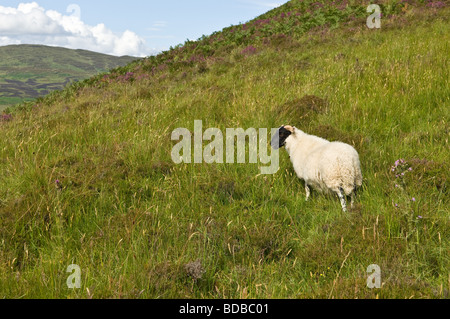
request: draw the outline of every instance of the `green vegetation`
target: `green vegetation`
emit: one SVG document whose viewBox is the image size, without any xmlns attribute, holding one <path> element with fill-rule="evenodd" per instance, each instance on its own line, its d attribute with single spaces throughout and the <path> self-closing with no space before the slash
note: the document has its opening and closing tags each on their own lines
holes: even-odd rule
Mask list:
<svg viewBox="0 0 450 319">
<path fill-rule="evenodd" d="M 55 90 L 60 90 L 66 85 L 75 81 L 83 80 L 99 73 L 107 71 L 113 68 L 125 65 L 138 58 L 128 56 L 118 57 L 82 50 L 72 50 L 63 48 L 42 46 L 43 45 L 12 45 L 0 47 L 0 111 L 10 105 L 32 100 L 38 97 L 43 96 Z"/>
<path fill-rule="evenodd" d="M 383 8 L 392 12 L 383 17 L 381 30 L 369 30 L 365 25 L 365 3 L 351 1 L 342 10 L 334 11 L 335 2 L 292 1 L 244 25 L 236 26 L 129 65 L 73 85 L 32 102 L 7 110 L 0 121 L 0 298 L 448 298 L 450 280 L 449 203 L 448 189 L 449 163 L 449 15 L 448 4 L 428 1 L 383 2 Z M 171 131 L 182 126 L 193 130 L 194 120 L 203 120 L 204 128 L 274 128 L 286 123 L 331 140 L 340 140 L 354 145 L 360 155 L 364 180 L 355 209 L 343 214 L 338 199 L 313 193 L 311 200 L 305 203 L 303 185 L 294 172 L 286 152 L 280 151 L 280 170 L 274 175 L 259 175 L 259 164 L 174 164 L 171 159 Z M 367 289 L 367 266 L 378 263 L 382 272 L 382 289 Z M 82 289 L 67 289 L 67 268 L 71 263 L 81 266 Z M 321 18 L 300 31 L 301 16 L 308 11 Z M 266 24 L 247 32 L 260 19 L 270 19 Z M 284 14 L 290 27 L 277 20 Z M 266 31 L 258 36 L 259 27 Z"/>
</svg>

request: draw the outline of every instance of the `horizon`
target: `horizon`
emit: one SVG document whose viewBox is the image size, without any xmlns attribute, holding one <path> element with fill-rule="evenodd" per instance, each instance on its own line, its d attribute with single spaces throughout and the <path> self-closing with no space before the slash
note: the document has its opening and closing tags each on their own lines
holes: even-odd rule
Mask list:
<svg viewBox="0 0 450 319">
<path fill-rule="evenodd" d="M 75 49 L 58 46 L 53 45 L 37 44 L 30 44 L 26 43 L 24 44 L 16 44 L 0 45 L 0 48 L 4 47 L 21 46 L 34 46 L 48 48 L 52 48 L 69 50 L 78 51 L 85 51 L 90 52 L 101 55 L 105 55 L 110 56 L 116 58 L 129 57 L 139 59 L 145 58 L 146 57 L 141 57 L 126 55 L 118 56 L 110 54 L 84 49 Z"/>
<path fill-rule="evenodd" d="M 266 12 L 289 1 L 243 0 L 235 0 L 224 2 L 195 0 L 188 3 L 174 0 L 162 3 L 153 1 L 143 3 L 135 1 L 124 4 L 117 1 L 100 1 L 90 2 L 86 0 L 75 1 L 67 0 L 55 2 L 50 0 L 24 1 L 4 0 L 0 6 L 0 46 L 27 44 L 79 49 L 116 56 L 125 56 L 142 57 L 154 55 L 190 40 L 195 40 L 229 26 L 249 21 Z"/>
</svg>

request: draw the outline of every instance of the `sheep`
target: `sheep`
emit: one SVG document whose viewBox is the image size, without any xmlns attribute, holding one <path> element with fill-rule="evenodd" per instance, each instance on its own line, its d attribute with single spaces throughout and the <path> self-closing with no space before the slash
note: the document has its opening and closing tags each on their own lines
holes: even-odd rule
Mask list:
<svg viewBox="0 0 450 319">
<path fill-rule="evenodd" d="M 296 127 L 287 125 L 279 128 L 279 129 L 272 139 L 271 144 L 274 149 L 278 149 L 284 146 L 289 155 L 297 176 L 305 182 L 306 201 L 308 201 L 310 194 L 309 186 L 323 193 L 335 193 L 338 195 L 343 211 L 347 212 L 346 196 L 351 196 L 351 208 L 353 208 L 356 189 L 362 186 L 362 177 L 359 156 L 356 150 L 350 145 L 340 142 L 331 142 L 319 137 L 307 134 Z"/>
</svg>

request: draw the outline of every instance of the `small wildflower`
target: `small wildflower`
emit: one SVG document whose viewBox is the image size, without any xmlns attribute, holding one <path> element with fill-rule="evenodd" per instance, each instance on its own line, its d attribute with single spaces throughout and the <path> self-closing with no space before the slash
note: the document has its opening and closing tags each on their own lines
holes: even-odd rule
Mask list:
<svg viewBox="0 0 450 319">
<path fill-rule="evenodd" d="M 55 181 L 55 185 L 58 190 L 62 190 L 63 188 L 63 187 L 60 180 L 58 179 L 56 180 Z"/>
<path fill-rule="evenodd" d="M 412 200 L 414 203 L 416 201 L 415 197 L 413 197 Z"/>
<path fill-rule="evenodd" d="M 251 55 L 256 54 L 257 50 L 256 48 L 250 45 L 250 46 L 247 47 L 241 51 L 241 54 L 244 55 Z"/>
<path fill-rule="evenodd" d="M 12 115 L 10 114 L 2 114 L 0 117 L 0 123 L 1 121 L 5 122 L 8 122 L 12 120 Z"/>
<path fill-rule="evenodd" d="M 395 204 L 395 207 L 398 208 L 399 207 L 398 204 Z"/>
<path fill-rule="evenodd" d="M 422 219 L 424 217 L 420 215 L 416 218 L 418 219 Z"/>
</svg>

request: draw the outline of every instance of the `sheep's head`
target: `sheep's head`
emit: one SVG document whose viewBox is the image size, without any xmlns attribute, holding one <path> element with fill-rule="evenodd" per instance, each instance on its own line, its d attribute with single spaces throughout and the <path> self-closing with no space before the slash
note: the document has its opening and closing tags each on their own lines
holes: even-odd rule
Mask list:
<svg viewBox="0 0 450 319">
<path fill-rule="evenodd" d="M 294 133 L 294 128 L 291 126 L 287 125 L 279 128 L 278 132 L 272 137 L 271 144 L 272 148 L 277 149 L 278 149 L 284 146 L 286 142 L 286 140 L 290 135 Z"/>
</svg>

